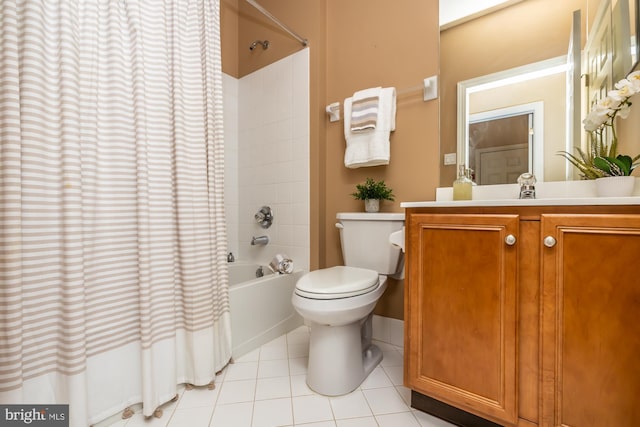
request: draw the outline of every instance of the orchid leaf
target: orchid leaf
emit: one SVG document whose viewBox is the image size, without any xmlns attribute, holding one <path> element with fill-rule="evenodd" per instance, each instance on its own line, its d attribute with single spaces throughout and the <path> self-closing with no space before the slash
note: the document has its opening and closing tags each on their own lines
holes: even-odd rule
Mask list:
<svg viewBox="0 0 640 427">
<path fill-rule="evenodd" d="M 618 155 L 615 160 L 617 164 L 621 165 L 622 168 L 625 173 L 625 175 L 629 175 L 631 171 L 632 164 L 633 162 L 631 157 L 627 155 Z"/>
<path fill-rule="evenodd" d="M 568 152 L 564 151 L 557 153 L 564 157 L 575 167 L 580 171 L 581 175 L 585 179 L 594 179 L 606 176 L 604 172 L 599 169 L 591 164 L 592 163 L 584 152 L 578 148 L 575 148 L 580 157 L 578 157 Z"/>
<path fill-rule="evenodd" d="M 594 159 L 594 166 L 603 171 L 609 176 L 629 176 L 631 169 L 631 157 L 623 155 L 618 155 L 618 158 L 606 157 L 598 157 Z"/>
<path fill-rule="evenodd" d="M 611 166 L 611 162 L 609 162 L 606 158 L 602 157 L 595 157 L 593 161 L 594 166 L 603 171 L 608 175 L 612 175 Z"/>
</svg>

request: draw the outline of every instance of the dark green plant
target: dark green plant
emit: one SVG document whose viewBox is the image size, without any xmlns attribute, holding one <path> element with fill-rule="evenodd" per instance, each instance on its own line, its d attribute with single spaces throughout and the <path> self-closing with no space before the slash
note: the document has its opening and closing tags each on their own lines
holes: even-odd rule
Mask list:
<svg viewBox="0 0 640 427">
<path fill-rule="evenodd" d="M 595 179 L 603 177 L 616 176 L 629 176 L 639 164 L 640 155 L 633 158 L 627 155 L 617 154 L 617 140 L 614 138 L 611 144 L 604 144 L 601 137 L 592 138 L 589 148 L 589 152 L 585 152 L 579 148 L 574 148 L 578 154 L 574 155 L 565 151 L 559 153 L 578 169 L 583 179 Z"/>
<path fill-rule="evenodd" d="M 357 191 L 351 194 L 357 200 L 362 200 L 373 199 L 394 201 L 394 197 L 392 189 L 388 188 L 383 180 L 375 182 L 372 178 L 367 178 L 365 184 L 357 184 L 356 187 Z"/>
<path fill-rule="evenodd" d="M 594 160 L 594 166 L 604 172 L 606 176 L 629 176 L 638 165 L 637 163 L 633 164 L 640 156 L 638 156 L 634 159 L 626 155 L 619 155 L 616 157 L 596 157 Z"/>
</svg>

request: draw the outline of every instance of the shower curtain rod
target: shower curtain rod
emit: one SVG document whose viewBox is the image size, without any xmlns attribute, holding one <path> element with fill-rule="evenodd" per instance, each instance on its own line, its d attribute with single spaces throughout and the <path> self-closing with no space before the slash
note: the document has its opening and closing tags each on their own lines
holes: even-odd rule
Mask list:
<svg viewBox="0 0 640 427">
<path fill-rule="evenodd" d="M 308 40 L 300 36 L 289 28 L 275 17 L 268 11 L 254 0 L 245 0 L 263 14 L 270 19 L 284 30 L 301 43 L 304 47 L 308 46 Z"/>
</svg>

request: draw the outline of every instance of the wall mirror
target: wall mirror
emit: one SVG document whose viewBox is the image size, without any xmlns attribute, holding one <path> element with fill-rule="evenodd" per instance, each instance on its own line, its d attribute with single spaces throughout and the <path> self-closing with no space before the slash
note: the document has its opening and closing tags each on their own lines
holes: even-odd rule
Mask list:
<svg viewBox="0 0 640 427">
<path fill-rule="evenodd" d="M 442 87 L 441 110 L 441 154 L 456 152 L 457 163 L 464 163 L 475 170 L 476 182 L 482 184 L 501 183 L 500 178 L 512 183 L 515 175 L 511 167 L 526 158 L 528 170 L 533 172 L 540 181 L 554 181 L 577 178 L 571 167 L 557 152 L 564 150 L 572 151 L 572 146 L 581 144 L 583 137 L 581 119 L 592 102 L 604 92 L 582 95 L 587 70 L 583 69 L 582 49 L 574 49 L 573 62 L 569 60 L 571 43 L 584 48 L 588 33 L 599 19 L 609 22 L 608 55 L 611 59 L 609 85 L 628 74 L 638 63 L 638 0 L 566 0 L 562 2 L 545 0 L 508 1 L 506 7 L 453 27 L 441 29 L 442 84 L 450 87 Z M 524 108 L 536 102 L 541 104 L 529 119 L 528 136 L 505 136 L 504 129 L 485 136 L 478 132 L 491 127 L 483 120 L 500 120 L 510 116 L 508 109 Z M 475 45 L 460 49 L 459 55 L 467 54 L 469 69 L 462 70 L 454 65 L 462 64 L 450 47 L 457 46 L 465 33 L 467 41 Z M 546 43 L 543 39 L 535 50 L 536 41 L 526 41 L 524 37 L 544 39 L 540 34 L 553 32 L 553 28 L 544 28 L 543 20 L 563 27 Z M 450 186 L 455 176 L 455 165 L 443 167 L 441 171 L 441 186 Z M 483 68 L 491 70 L 491 65 L 482 63 L 488 61 L 508 64 L 512 57 L 517 65 L 482 74 Z M 455 136 L 446 121 L 446 116 L 454 108 L 456 113 Z M 490 173 L 497 163 L 507 165 L 503 173 Z M 514 46 L 506 48 L 505 39 L 513 38 Z M 522 32 L 530 35 L 510 35 L 523 26 Z M 540 21 L 539 31 L 532 31 L 536 26 L 536 12 Z M 486 40 L 477 40 L 473 35 L 486 34 Z M 457 80 L 451 81 L 446 74 L 456 74 Z M 575 18 L 574 10 L 581 10 L 582 16 Z M 579 27 L 572 34 L 571 25 Z M 501 34 L 492 34 L 488 28 Z M 579 41 L 571 41 L 576 35 Z M 472 29 L 466 32 L 465 26 Z"/>
<path fill-rule="evenodd" d="M 555 158 L 549 155 L 566 149 L 566 99 L 562 96 L 566 89 L 567 59 L 563 56 L 460 82 L 457 86 L 458 128 L 457 159 L 474 170 L 474 180 L 478 185 L 514 183 L 521 173 L 532 172 L 541 181 L 564 180 L 566 166 L 563 158 Z"/>
</svg>

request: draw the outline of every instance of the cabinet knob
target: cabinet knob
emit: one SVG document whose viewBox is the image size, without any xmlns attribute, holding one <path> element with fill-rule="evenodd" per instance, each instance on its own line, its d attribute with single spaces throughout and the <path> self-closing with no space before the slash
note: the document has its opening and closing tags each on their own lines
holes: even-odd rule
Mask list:
<svg viewBox="0 0 640 427">
<path fill-rule="evenodd" d="M 546 247 L 550 248 L 555 246 L 556 242 L 556 240 L 555 238 L 551 236 L 548 236 L 544 238 L 543 243 Z"/>
<path fill-rule="evenodd" d="M 505 243 L 510 246 L 513 246 L 516 242 L 516 238 L 514 235 L 510 234 L 505 237 Z"/>
</svg>

